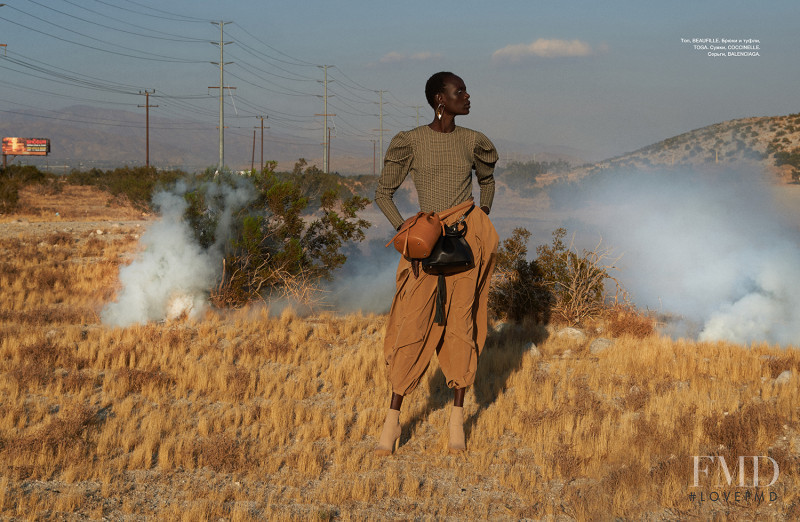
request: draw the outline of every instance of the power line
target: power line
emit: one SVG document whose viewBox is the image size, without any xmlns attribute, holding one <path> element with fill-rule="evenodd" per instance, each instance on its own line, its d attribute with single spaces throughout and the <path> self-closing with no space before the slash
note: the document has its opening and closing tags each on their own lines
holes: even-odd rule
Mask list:
<svg viewBox="0 0 800 522">
<path fill-rule="evenodd" d="M 193 42 L 195 43 L 205 41 L 197 38 L 188 39 L 182 38 L 177 38 L 173 36 L 167 37 L 148 35 L 125 30 L 82 18 L 40 3 L 34 0 L 27 0 L 30 2 L 44 8 L 58 13 L 62 15 L 82 21 L 90 24 L 125 33 L 137 36 L 173 41 L 184 42 Z M 63 0 L 77 7 L 82 8 L 81 6 L 74 4 L 68 0 Z"/>
<path fill-rule="evenodd" d="M 121 10 L 145 16 L 167 20 L 176 21 L 195 23 L 208 23 L 209 19 L 204 19 L 182 15 L 169 13 L 161 10 L 140 4 L 132 0 L 128 0 L 129 2 L 151 10 L 169 14 L 172 17 L 166 17 L 138 11 L 118 6 L 102 0 L 93 0 L 96 2 Z"/>
<path fill-rule="evenodd" d="M 296 58 L 283 52 L 264 42 L 252 34 L 239 24 L 236 24 L 236 27 L 240 28 L 246 34 L 258 42 L 270 49 L 294 61 L 292 62 L 285 61 L 276 58 L 276 60 L 281 61 L 290 65 L 294 65 L 312 67 L 317 67 L 317 64 L 312 63 L 307 61 Z"/>
<path fill-rule="evenodd" d="M 154 57 L 145 57 L 106 49 L 85 44 L 51 34 L 47 32 L 39 30 L 18 22 L 13 21 L 0 16 L 0 19 L 34 32 L 65 42 L 98 51 L 116 55 L 145 60 L 176 63 L 204 63 L 199 60 L 189 60 L 150 53 L 143 51 L 138 51 L 144 54 L 149 54 Z M 105 44 L 117 47 L 122 47 L 122 46 L 91 37 L 78 32 L 66 29 L 66 30 Z M 51 25 L 58 25 L 40 18 L 34 16 L 32 17 L 45 22 Z M 17 11 L 24 12 L 14 8 Z"/>
<path fill-rule="evenodd" d="M 134 24 L 129 21 L 117 18 L 101 12 L 93 10 L 74 2 L 70 0 L 62 0 L 65 2 L 76 7 L 97 15 L 129 26 L 159 34 L 161 34 L 181 39 L 188 42 L 196 42 L 201 43 L 206 41 L 206 39 L 178 35 Z"/>
</svg>

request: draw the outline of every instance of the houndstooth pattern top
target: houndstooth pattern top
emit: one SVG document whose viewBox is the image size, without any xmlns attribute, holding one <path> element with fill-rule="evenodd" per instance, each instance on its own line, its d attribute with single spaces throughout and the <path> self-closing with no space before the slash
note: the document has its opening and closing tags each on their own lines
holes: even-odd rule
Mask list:
<svg viewBox="0 0 800 522">
<path fill-rule="evenodd" d="M 398 133 L 392 140 L 385 156 L 384 165 L 375 195 L 375 202 L 394 227 L 398 228 L 404 221 L 392 199 L 393 195 L 410 172 L 417 191 L 420 207 L 423 212 L 439 212 L 464 202 L 472 196 L 472 170 L 474 169 L 480 188 L 480 206 L 491 207 L 494 196 L 495 184 L 493 172 L 499 156 L 492 142 L 480 132 L 458 126 L 450 133 L 436 132 L 426 124 L 411 130 Z"/>
</svg>

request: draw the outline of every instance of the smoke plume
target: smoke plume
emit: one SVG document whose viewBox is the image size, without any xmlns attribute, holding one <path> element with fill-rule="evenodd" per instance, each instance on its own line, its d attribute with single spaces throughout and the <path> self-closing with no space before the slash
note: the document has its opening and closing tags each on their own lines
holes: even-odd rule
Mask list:
<svg viewBox="0 0 800 522">
<path fill-rule="evenodd" d="M 214 245 L 203 249 L 198 243 L 189 225 L 183 218 L 188 205 L 184 197 L 190 186 L 180 181 L 172 190 L 155 193 L 153 203 L 160 216 L 159 220 L 150 225 L 139 241 L 143 250 L 131 264 L 120 268 L 119 280 L 122 286 L 116 301 L 107 305 L 101 313 L 101 320 L 106 324 L 120 326 L 179 317 L 184 314 L 193 317 L 199 316 L 207 306 L 208 290 L 215 280 L 223 255 L 222 247 L 230 237 L 233 213 L 252 200 L 255 192 L 247 179 L 233 176 L 234 186 L 210 181 L 200 187 L 210 205 L 209 210 L 217 216 Z"/>
<path fill-rule="evenodd" d="M 740 343 L 764 341 L 786 345 L 800 341 L 800 234 L 788 213 L 777 204 L 774 195 L 775 188 L 754 170 L 696 171 L 663 170 L 644 172 L 623 172 L 600 174 L 589 178 L 576 187 L 556 189 L 552 195 L 557 207 L 603 238 L 603 242 L 623 254 L 618 275 L 638 306 L 680 316 L 682 320 L 670 325 L 673 334 L 695 337 L 701 340 L 725 340 Z"/>
</svg>

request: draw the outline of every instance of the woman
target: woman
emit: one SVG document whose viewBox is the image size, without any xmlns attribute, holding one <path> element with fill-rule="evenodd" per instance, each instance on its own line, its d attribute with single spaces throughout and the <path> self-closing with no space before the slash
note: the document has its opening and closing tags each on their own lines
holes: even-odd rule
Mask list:
<svg viewBox="0 0 800 522">
<path fill-rule="evenodd" d="M 474 267 L 464 272 L 446 276 L 445 324 L 434 323 L 437 277 L 417 270 L 409 259 L 401 258 L 396 275 L 396 293 L 393 300 L 384 341 L 384 353 L 393 394 L 376 451 L 377 455 L 390 455 L 399 444 L 400 428 L 399 415 L 403 397 L 416 388 L 435 351 L 449 387 L 455 390 L 449 425 L 449 452 L 456 453 L 465 451 L 463 404 L 466 388 L 473 384 L 479 355 L 484 345 L 487 332 L 487 303 L 490 277 L 494 267 L 498 236 L 488 217 L 494 196 L 493 170 L 498 157 L 495 147 L 483 134 L 455 125 L 455 116 L 470 114 L 470 98 L 462 79 L 450 72 L 438 72 L 427 81 L 425 91 L 427 100 L 435 112 L 432 123 L 395 135 L 385 156 L 383 171 L 376 191 L 375 202 L 397 230 L 404 221 L 391 197 L 410 172 L 414 182 L 422 211 L 452 214 L 443 221 L 449 225 L 461 219 L 466 223 L 466 239 L 473 251 Z M 472 173 L 473 168 L 480 186 L 480 211 L 472 208 Z"/>
</svg>

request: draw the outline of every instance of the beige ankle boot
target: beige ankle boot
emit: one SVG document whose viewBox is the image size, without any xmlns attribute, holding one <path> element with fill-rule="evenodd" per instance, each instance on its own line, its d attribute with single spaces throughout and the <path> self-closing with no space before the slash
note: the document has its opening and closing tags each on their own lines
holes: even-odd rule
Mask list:
<svg viewBox="0 0 800 522">
<path fill-rule="evenodd" d="M 463 411 L 463 407 L 452 406 L 449 424 L 449 438 L 448 451 L 452 454 L 462 453 L 466 450 L 464 429 L 463 428 L 464 416 Z"/>
<path fill-rule="evenodd" d="M 399 421 L 400 410 L 388 409 L 382 432 L 380 436 L 378 444 L 375 449 L 375 456 L 387 456 L 392 454 L 399 446 L 399 440 L 401 433 L 401 429 Z"/>
</svg>

